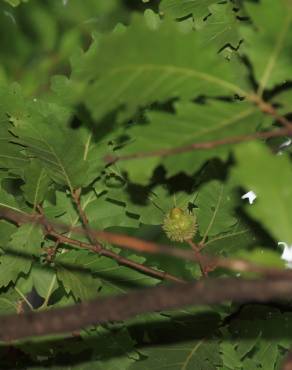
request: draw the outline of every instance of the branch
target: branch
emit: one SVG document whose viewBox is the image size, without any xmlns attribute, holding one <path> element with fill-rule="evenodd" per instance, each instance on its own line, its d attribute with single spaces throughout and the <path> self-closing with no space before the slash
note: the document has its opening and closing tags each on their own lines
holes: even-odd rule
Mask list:
<svg viewBox="0 0 292 370">
<path fill-rule="evenodd" d="M 171 256 L 191 261 L 198 262 L 198 257 L 194 255 L 193 251 L 176 248 L 172 246 L 161 245 L 156 243 L 147 241 L 126 235 L 102 231 L 96 231 L 91 228 L 91 232 L 99 238 L 110 243 L 117 245 L 120 247 L 132 250 L 136 252 L 143 252 L 153 254 L 158 254 Z M 269 277 L 287 279 L 292 279 L 292 271 L 275 268 L 269 268 L 258 265 L 251 262 L 239 259 L 221 258 L 200 254 L 200 260 L 203 264 L 215 266 L 241 272 L 251 272 Z M 43 216 L 26 214 L 22 212 L 18 212 L 7 207 L 0 206 L 0 217 L 13 222 L 19 225 L 25 223 L 30 223 L 35 222 L 45 227 L 48 233 L 54 235 L 54 229 L 56 229 L 67 232 L 68 231 L 73 231 L 84 235 L 84 230 L 79 227 L 69 227 L 63 224 L 48 221 L 43 219 Z M 80 246 L 80 241 L 68 238 L 67 237 L 69 243 L 74 240 L 74 244 Z M 82 243 L 83 247 L 88 246 L 88 249 L 95 247 L 90 244 Z M 66 238 L 63 234 L 62 238 Z"/>
<path fill-rule="evenodd" d="M 139 159 L 151 157 L 165 157 L 179 154 L 191 151 L 198 150 L 205 150 L 212 149 L 216 147 L 231 144 L 235 144 L 243 142 L 251 141 L 257 139 L 266 139 L 275 137 L 288 136 L 292 136 L 292 123 L 288 127 L 281 129 L 271 131 L 261 132 L 257 132 L 253 134 L 229 137 L 222 139 L 215 140 L 211 141 L 200 142 L 174 148 L 168 149 L 160 149 L 152 151 L 144 152 L 139 152 L 127 155 L 119 156 L 107 156 L 104 158 L 105 162 L 110 163 L 114 163 L 118 161 L 121 161 L 133 159 Z"/>
<path fill-rule="evenodd" d="M 77 245 L 82 248 L 85 248 L 90 250 L 101 255 L 109 257 L 115 260 L 120 264 L 131 268 L 162 280 L 168 280 L 176 282 L 184 282 L 183 280 L 165 272 L 161 272 L 157 270 L 151 268 L 139 263 L 123 257 L 115 253 L 104 248 L 98 241 L 96 237 L 96 233 L 90 228 L 88 219 L 85 212 L 82 207 L 80 199 L 81 189 L 77 189 L 79 190 L 73 191 L 72 196 L 77 208 L 80 218 L 82 222 L 85 233 L 88 239 L 92 245 L 72 240 L 74 239 L 67 238 L 59 234 L 54 233 L 54 236 L 64 243 L 70 244 Z"/>
<path fill-rule="evenodd" d="M 81 189 L 74 190 L 71 194 L 77 208 L 77 210 L 87 237 L 90 242 L 95 245 L 96 249 L 102 250 L 101 249 L 103 248 L 101 244 L 99 244 L 95 236 L 91 231 L 89 224 L 88 219 L 81 205 L 80 197 L 81 191 Z"/>
<path fill-rule="evenodd" d="M 292 122 L 289 121 L 286 117 L 279 115 L 273 105 L 264 101 L 259 95 L 249 95 L 248 100 L 255 103 L 263 113 L 265 113 L 273 117 L 280 123 L 285 127 L 290 130 L 291 130 L 292 126 Z"/>
<path fill-rule="evenodd" d="M 108 257 L 117 261 L 118 264 L 126 266 L 154 277 L 162 280 L 166 280 L 183 283 L 183 280 L 173 275 L 166 272 L 160 271 L 154 269 L 139 263 L 131 260 L 104 248 L 98 248 L 94 245 L 70 238 L 63 235 L 59 234 L 52 230 L 49 234 L 64 244 L 68 244 L 76 246 L 80 248 L 89 250 L 100 255 Z"/>
<path fill-rule="evenodd" d="M 203 259 L 200 250 L 199 246 L 194 243 L 191 239 L 189 239 L 185 241 L 190 245 L 194 252 L 195 256 L 200 268 L 202 276 L 205 277 L 207 277 L 208 273 L 206 267 L 205 265 L 204 267 Z"/>
<path fill-rule="evenodd" d="M 144 289 L 123 295 L 99 299 L 85 303 L 81 303 L 71 307 L 39 312 L 5 316 L 0 317 L 0 325 L 1 329 L 0 340 L 9 341 L 34 336 L 71 332 L 78 330 L 82 328 L 111 321 L 122 321 L 142 313 L 180 308 L 191 305 L 216 304 L 227 301 L 242 302 L 251 301 L 263 302 L 275 299 L 287 299 L 292 298 L 292 288 L 291 279 L 279 279 L 252 280 L 226 279 L 207 279 L 185 284 L 177 284 Z"/>
<path fill-rule="evenodd" d="M 282 364 L 281 369 L 282 370 L 292 370 L 292 355 L 291 348 L 288 353 L 286 355 Z"/>
</svg>

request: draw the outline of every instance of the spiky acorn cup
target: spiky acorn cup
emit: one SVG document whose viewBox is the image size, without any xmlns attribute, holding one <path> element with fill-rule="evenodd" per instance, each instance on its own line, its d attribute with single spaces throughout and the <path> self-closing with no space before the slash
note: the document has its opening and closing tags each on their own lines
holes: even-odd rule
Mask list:
<svg viewBox="0 0 292 370">
<path fill-rule="evenodd" d="M 162 227 L 169 239 L 176 241 L 182 242 L 189 239 L 192 239 L 196 233 L 197 229 L 196 220 L 195 216 L 185 211 L 180 208 L 174 207 L 176 208 L 171 209 L 169 213 L 165 217 Z"/>
</svg>

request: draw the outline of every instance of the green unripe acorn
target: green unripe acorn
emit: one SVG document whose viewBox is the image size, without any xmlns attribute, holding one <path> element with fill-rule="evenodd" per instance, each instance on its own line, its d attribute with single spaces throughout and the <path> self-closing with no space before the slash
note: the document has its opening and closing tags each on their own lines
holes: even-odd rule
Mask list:
<svg viewBox="0 0 292 370">
<path fill-rule="evenodd" d="M 182 242 L 189 239 L 192 239 L 196 233 L 197 229 L 196 220 L 195 216 L 177 207 L 173 207 L 170 211 L 166 216 L 163 222 L 162 227 L 166 234 L 170 240 Z"/>
</svg>

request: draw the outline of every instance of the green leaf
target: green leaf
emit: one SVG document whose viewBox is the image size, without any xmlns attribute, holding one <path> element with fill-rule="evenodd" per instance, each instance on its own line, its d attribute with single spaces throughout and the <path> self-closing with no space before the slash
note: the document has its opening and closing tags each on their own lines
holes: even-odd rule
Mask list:
<svg viewBox="0 0 292 370">
<path fill-rule="evenodd" d="M 292 221 L 292 190 L 288 185 L 292 180 L 292 171 L 290 159 L 284 155 L 280 156 L 276 156 L 270 152 L 268 148 L 259 143 L 247 143 L 237 147 L 235 151 L 236 165 L 233 171 L 233 175 L 236 182 L 248 191 L 251 190 L 255 192 L 257 198 L 254 204 L 246 207 L 246 211 L 249 215 L 262 224 L 269 233 L 278 241 L 284 241 L 290 245 L 292 242 L 292 231 L 290 226 Z"/>
<path fill-rule="evenodd" d="M 2 189 L 0 185 L 0 206 L 3 206 L 18 212 L 22 212 L 22 211 L 19 205 L 16 200 L 12 195 L 8 193 L 3 189 Z"/>
<path fill-rule="evenodd" d="M 233 9 L 234 5 L 230 2 L 231 3 L 225 3 L 211 5 L 209 8 L 211 14 L 208 17 L 204 22 L 195 22 L 197 29 L 201 32 L 206 48 L 211 44 L 215 44 L 219 50 L 228 44 L 236 48 L 239 44 L 240 40 L 240 36 L 238 30 L 239 20 L 237 19 L 235 11 Z"/>
<path fill-rule="evenodd" d="M 160 4 L 160 10 L 164 15 L 169 15 L 175 18 L 181 18 L 186 16 L 192 14 L 195 19 L 200 19 L 206 17 L 209 13 L 209 5 L 214 4 L 217 0 L 183 0 L 179 1 L 175 0 L 162 0 Z"/>
<path fill-rule="evenodd" d="M 281 1 L 264 0 L 260 3 L 256 2 L 245 2 L 245 8 L 253 24 L 253 27 L 248 26 L 242 27 L 241 31 L 244 41 L 242 51 L 249 59 L 252 65 L 255 76 L 259 84 L 259 91 L 261 94 L 263 90 L 272 88 L 278 84 L 282 84 L 292 78 L 291 67 L 292 58 L 289 52 L 292 46 L 292 10 L 290 2 L 285 0 Z"/>
<path fill-rule="evenodd" d="M 14 135 L 13 142 L 18 144 L 25 148 L 29 155 L 37 158 L 52 180 L 61 185 L 66 186 L 72 191 L 77 188 L 88 183 L 92 178 L 89 169 L 89 164 L 92 159 L 88 157 L 88 153 L 92 154 L 91 148 L 89 148 L 88 136 L 82 135 L 68 126 L 70 110 L 53 102 L 41 101 L 42 100 L 32 101 L 24 97 L 19 86 L 14 84 L 9 89 L 7 88 L 0 91 L 3 101 L 1 105 L 2 112 L 7 122 L 7 114 L 13 126 L 11 130 Z M 12 104 L 15 98 L 17 101 L 16 107 Z M 95 177 L 99 176 L 95 173 Z"/>
<path fill-rule="evenodd" d="M 58 280 L 62 283 L 67 293 L 72 293 L 76 299 L 87 300 L 94 298 L 97 294 L 98 286 L 99 288 L 98 280 L 95 279 L 90 272 L 86 267 L 85 261 L 91 258 L 84 254 L 82 259 L 82 252 L 73 250 L 58 255 L 55 259 L 57 266 L 57 276 Z"/>
<path fill-rule="evenodd" d="M 104 193 L 97 195 L 93 192 L 92 196 L 94 198 L 87 207 L 87 216 L 91 226 L 92 227 L 98 230 L 104 229 L 118 225 L 122 227 L 133 227 L 138 226 L 138 219 L 129 217 L 126 212 L 127 210 L 125 204 L 121 203 L 121 199 L 118 199 L 116 202 L 109 197 L 107 193 L 103 192 Z"/>
<path fill-rule="evenodd" d="M 12 144 L 11 141 L 13 137 L 8 130 L 12 127 L 6 122 L 1 122 L 2 120 L 0 116 L 0 165 L 2 168 L 13 169 L 18 169 L 24 167 L 28 163 L 28 159 L 24 155 L 20 148 Z M 0 110 L 2 108 L 0 105 Z"/>
<path fill-rule="evenodd" d="M 41 253 L 41 244 L 44 238 L 43 231 L 42 233 L 42 228 L 40 225 L 27 223 L 20 226 L 17 230 L 11 237 L 11 239 L 5 251 L 23 254 L 30 258 L 34 255 L 35 256 L 39 256 Z"/>
<path fill-rule="evenodd" d="M 263 340 L 259 345 L 259 350 L 256 355 L 256 359 L 258 363 L 262 366 L 262 368 L 269 370 L 274 370 L 275 368 L 275 363 L 277 359 L 278 353 L 278 349 L 273 340 L 271 343 L 271 341 Z"/>
<path fill-rule="evenodd" d="M 145 370 L 159 368 L 166 368 L 172 370 L 189 370 L 193 369 L 216 370 L 221 363 L 219 352 L 219 346 L 216 342 L 208 341 L 203 339 L 194 341 L 171 344 L 163 346 L 159 345 L 152 347 L 145 348 L 141 352 L 143 356 L 147 356 L 147 358 L 142 359 L 130 367 L 131 370 Z"/>
<path fill-rule="evenodd" d="M 12 6 L 15 7 L 19 5 L 23 2 L 24 3 L 29 1 L 27 0 L 3 0 Z"/>
<path fill-rule="evenodd" d="M 84 262 L 84 267 L 88 268 L 102 284 L 102 289 L 101 293 L 104 294 L 124 293 L 131 288 L 133 289 L 144 288 L 158 284 L 161 281 L 145 274 L 125 266 L 119 265 L 116 261 L 109 258 L 98 256 L 94 256 L 90 255 L 87 262 Z M 132 261 L 143 265 L 146 259 L 142 257 L 132 255 L 128 257 Z"/>
<path fill-rule="evenodd" d="M 152 158 L 134 159 L 127 161 L 121 161 L 119 164 L 120 168 L 128 171 L 130 178 L 133 182 L 143 183 L 147 183 L 155 167 L 162 163 L 168 171 L 167 175 L 171 176 L 179 172 L 184 171 L 189 174 L 196 173 L 206 160 L 215 157 L 219 157 L 223 159 L 227 159 L 230 149 L 230 145 L 221 146 L 207 150 L 191 150 L 171 156 L 163 158 L 159 151 L 180 147 L 188 147 L 195 143 L 222 139 L 231 136 L 236 136 L 254 131 L 263 118 L 262 114 L 245 102 L 237 102 L 231 103 L 211 100 L 204 104 L 198 104 L 182 102 L 175 104 L 176 114 L 167 113 L 159 111 L 150 111 L 146 113 L 147 123 L 136 124 L 131 127 L 125 133 L 130 136 L 131 140 L 119 152 L 120 155 L 129 155 L 141 152 L 143 147 L 143 152 L 152 152 L 158 151 L 157 155 Z"/>
<path fill-rule="evenodd" d="M 25 184 L 22 186 L 23 194 L 26 200 L 34 206 L 34 208 L 40 203 L 42 202 L 45 196 L 48 189 L 49 183 L 50 185 L 50 180 L 43 166 L 42 166 L 36 161 L 32 161 L 25 169 L 24 174 L 25 180 Z"/>
<path fill-rule="evenodd" d="M 12 288 L 11 288 L 6 292 L 2 292 L 0 295 L 0 311 L 1 315 L 14 314 L 18 313 L 19 311 L 20 306 L 21 298 L 17 292 Z"/>
<path fill-rule="evenodd" d="M 41 243 L 43 239 L 43 234 L 39 225 L 25 224 L 16 229 L 9 224 L 5 223 L 0 223 L 0 235 L 4 227 L 7 234 L 6 238 L 1 240 L 1 247 L 6 253 L 0 256 L 0 286 L 6 286 L 11 282 L 15 282 L 20 275 L 27 275 L 30 270 L 32 262 L 32 255 L 38 256 L 41 251 Z"/>
<path fill-rule="evenodd" d="M 269 250 L 262 248 L 257 248 L 251 251 L 243 251 L 243 250 L 238 253 L 238 257 L 243 259 L 248 260 L 258 265 L 262 265 L 266 267 L 277 268 L 284 268 L 285 264 L 283 260 L 281 259 L 280 254 L 280 249 L 278 252 Z"/>
<path fill-rule="evenodd" d="M 238 87 L 240 65 L 234 60 L 227 62 L 217 55 L 215 49 L 203 47 L 203 41 L 199 33 L 183 33 L 175 23 L 170 21 L 161 22 L 161 26 L 154 30 L 149 27 L 143 18 L 136 16 L 131 26 L 121 32 L 117 32 L 104 36 L 100 36 L 87 53 L 73 67 L 73 72 L 68 93 L 72 95 L 72 91 L 78 91 L 77 95 L 81 98 L 97 120 L 120 107 L 124 107 L 123 117 L 128 118 L 140 107 L 156 101 L 162 102 L 175 97 L 187 99 L 191 99 L 200 94 L 211 94 L 212 96 L 230 94 L 245 95 L 240 82 Z"/>
<path fill-rule="evenodd" d="M 260 240 L 258 235 L 249 225 L 245 223 L 238 219 L 238 222 L 226 232 L 213 237 L 209 238 L 205 243 L 204 251 L 207 253 L 228 255 L 232 255 L 236 254 L 239 250 L 244 249 L 248 249 L 252 247 L 256 246 L 260 244 Z"/>
<path fill-rule="evenodd" d="M 31 262 L 29 259 L 14 255 L 5 254 L 5 255 L 0 256 L 0 287 L 5 287 L 11 282 L 15 283 L 15 282 L 20 274 L 28 275 L 31 266 Z"/>
<path fill-rule="evenodd" d="M 196 199 L 196 203 L 198 207 L 196 211 L 200 233 L 206 238 L 210 236 L 218 235 L 218 234 L 226 232 L 237 223 L 237 219 L 234 216 L 233 208 L 234 204 L 233 196 L 230 189 L 225 185 L 216 180 L 208 183 L 199 189 L 198 195 Z"/>
<path fill-rule="evenodd" d="M 58 288 L 58 285 L 56 273 L 54 269 L 50 267 L 36 265 L 34 264 L 31 271 L 32 279 L 33 281 L 33 285 L 39 295 L 45 299 L 49 299 L 49 298 L 54 291 Z"/>
<path fill-rule="evenodd" d="M 291 112 L 292 110 L 292 90 L 290 89 L 286 90 L 284 90 L 278 94 L 273 98 L 273 103 L 279 105 L 278 112 L 282 114 L 283 115 L 285 115 Z"/>
<path fill-rule="evenodd" d="M 241 369 L 242 365 L 241 361 L 235 349 L 235 346 L 231 343 L 227 341 L 225 341 L 220 344 L 220 348 L 222 355 L 222 360 L 225 368 L 230 369 L 230 370 Z"/>
</svg>

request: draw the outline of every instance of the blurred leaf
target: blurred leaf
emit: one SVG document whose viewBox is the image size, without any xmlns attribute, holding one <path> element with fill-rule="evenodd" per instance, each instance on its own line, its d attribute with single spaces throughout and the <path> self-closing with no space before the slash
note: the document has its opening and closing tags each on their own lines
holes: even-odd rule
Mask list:
<svg viewBox="0 0 292 370">
<path fill-rule="evenodd" d="M 123 119 L 132 116 L 138 107 L 148 105 L 156 101 L 162 102 L 174 98 L 192 99 L 199 94 L 211 94 L 212 96 L 228 94 L 243 94 L 242 83 L 238 76 L 241 66 L 234 60 L 227 63 L 211 48 L 204 48 L 202 39 L 199 33 L 182 33 L 174 22 L 167 21 L 161 22 L 160 26 L 154 30 L 149 27 L 143 18 L 136 16 L 130 27 L 121 31 L 117 31 L 105 36 L 100 36 L 85 55 L 75 62 L 71 79 L 66 91 L 65 84 L 59 92 L 60 97 L 66 93 L 76 97 L 72 100 L 82 99 L 93 115 L 95 119 L 99 120 L 111 112 L 124 106 Z M 175 80 L 180 82 L 174 84 Z"/>
<path fill-rule="evenodd" d="M 278 241 L 283 241 L 292 245 L 292 232 L 290 227 L 292 220 L 292 190 L 287 186 L 292 180 L 292 170 L 289 158 L 285 156 L 276 156 L 270 152 L 268 148 L 259 143 L 248 143 L 239 145 L 235 151 L 236 157 L 236 165 L 233 171 L 233 175 L 236 182 L 247 190 L 251 190 L 255 192 L 257 198 L 254 204 L 246 207 L 246 212 L 256 220 L 262 224 L 269 233 Z"/>
<path fill-rule="evenodd" d="M 241 362 L 237 352 L 236 353 L 235 347 L 232 343 L 225 341 L 227 342 L 222 342 L 220 345 L 220 349 L 222 353 L 222 359 L 223 363 L 226 368 L 231 370 L 240 369 L 242 368 L 242 362 Z"/>
<path fill-rule="evenodd" d="M 226 2 L 228 3 L 214 4 L 209 7 L 210 14 L 204 22 L 196 22 L 197 29 L 202 33 L 202 37 L 204 38 L 205 46 L 206 47 L 210 44 L 215 44 L 220 51 L 224 46 L 231 45 L 234 49 L 239 45 L 240 37 L 238 30 L 239 20 L 237 19 L 235 11 L 233 9 L 235 5 L 230 2 Z"/>
<path fill-rule="evenodd" d="M 265 89 L 272 89 L 276 84 L 281 84 L 292 78 L 290 65 L 292 61 L 291 56 L 288 51 L 292 46 L 292 13 L 291 2 L 287 0 L 280 1 L 264 0 L 260 3 L 254 2 L 245 2 L 244 6 L 252 22 L 253 27 L 247 26 L 241 28 L 241 34 L 244 40 L 242 51 L 249 59 L 253 67 L 253 70 L 261 92 Z"/>
<path fill-rule="evenodd" d="M 5 1 L 14 7 L 20 5 L 21 2 L 28 2 L 28 0 L 3 0 Z"/>
<path fill-rule="evenodd" d="M 186 16 L 192 14 L 195 19 L 205 18 L 209 13 L 208 6 L 216 2 L 216 0 L 183 0 L 179 1 L 175 0 L 162 0 L 160 4 L 160 11 L 164 13 L 165 15 L 169 15 L 175 18 L 181 18 Z"/>
</svg>

